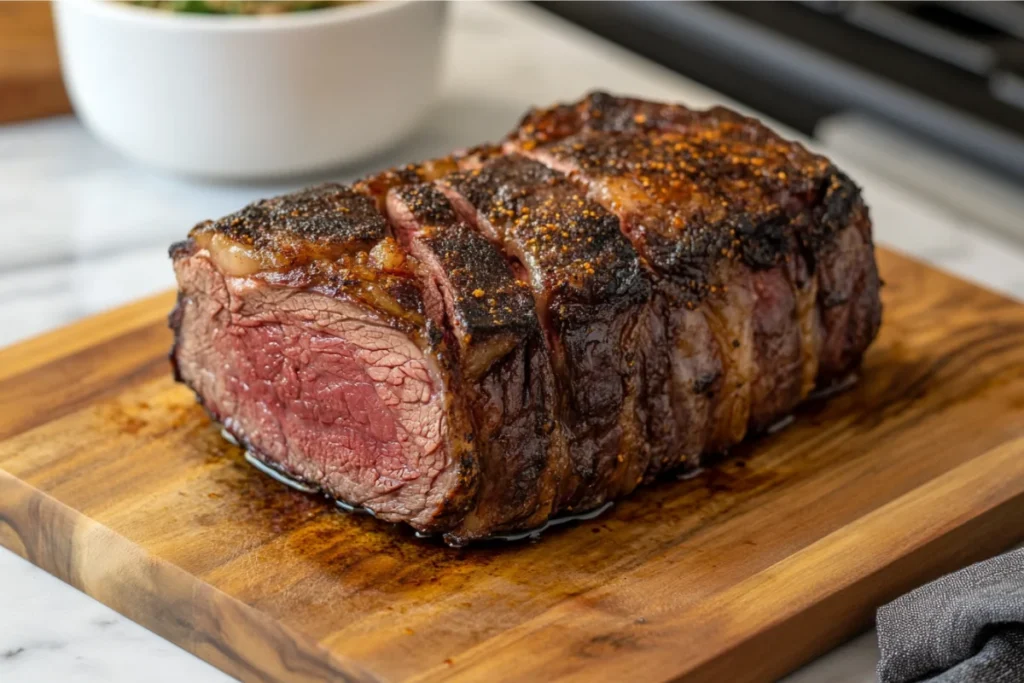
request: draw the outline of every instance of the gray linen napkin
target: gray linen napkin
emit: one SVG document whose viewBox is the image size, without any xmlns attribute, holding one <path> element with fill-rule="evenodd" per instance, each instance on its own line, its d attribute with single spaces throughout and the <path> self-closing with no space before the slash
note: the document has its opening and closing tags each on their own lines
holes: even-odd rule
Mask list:
<svg viewBox="0 0 1024 683">
<path fill-rule="evenodd" d="M 881 658 L 877 668 L 881 683 L 906 683 L 921 681 L 940 683 L 1024 683 L 1024 547 L 992 559 L 976 564 L 927 584 L 880 608 L 876 617 Z"/>
</svg>

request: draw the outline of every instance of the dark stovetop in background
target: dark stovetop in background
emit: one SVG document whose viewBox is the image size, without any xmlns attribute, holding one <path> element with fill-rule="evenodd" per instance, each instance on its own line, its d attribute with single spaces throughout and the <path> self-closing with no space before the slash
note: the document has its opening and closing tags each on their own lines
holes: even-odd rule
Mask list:
<svg viewBox="0 0 1024 683">
<path fill-rule="evenodd" d="M 899 127 L 1018 181 L 1024 180 L 1024 2 L 746 2 L 712 3 L 671 1 L 667 2 L 539 2 L 542 7 L 719 91 L 809 135 L 821 119 L 839 112 L 861 112 Z"/>
</svg>

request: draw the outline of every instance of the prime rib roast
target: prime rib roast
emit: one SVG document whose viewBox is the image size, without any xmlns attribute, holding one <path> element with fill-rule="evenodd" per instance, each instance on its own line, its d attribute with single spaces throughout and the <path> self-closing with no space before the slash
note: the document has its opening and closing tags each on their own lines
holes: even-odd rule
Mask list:
<svg viewBox="0 0 1024 683">
<path fill-rule="evenodd" d="M 456 543 L 541 526 L 550 518 L 592 510 L 665 473 L 687 471 L 785 417 L 816 388 L 829 385 L 854 371 L 880 324 L 879 282 L 868 214 L 857 186 L 825 158 L 779 136 L 755 120 L 718 106 L 707 111 L 595 93 L 574 104 L 531 111 L 501 145 L 487 145 L 382 173 L 352 184 L 328 184 L 252 204 L 237 213 L 198 225 L 171 250 L 180 290 L 171 321 L 176 340 L 171 356 L 179 379 L 192 388 L 213 418 L 263 463 L 338 500 Z"/>
</svg>

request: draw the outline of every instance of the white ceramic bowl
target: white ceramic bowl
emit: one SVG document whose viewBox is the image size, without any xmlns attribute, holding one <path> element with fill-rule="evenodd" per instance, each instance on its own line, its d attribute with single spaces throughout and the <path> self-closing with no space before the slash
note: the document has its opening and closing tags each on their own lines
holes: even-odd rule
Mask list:
<svg viewBox="0 0 1024 683">
<path fill-rule="evenodd" d="M 220 178 L 259 178 L 303 173 L 339 166 L 378 152 L 412 131 L 429 109 L 437 89 L 445 14 L 445 3 L 412 0 L 371 2 L 303 12 L 253 16 L 228 16 L 184 14 L 98 0 L 69 0 L 55 3 L 55 17 L 64 79 L 77 114 L 97 136 L 130 157 L 172 172 Z"/>
</svg>

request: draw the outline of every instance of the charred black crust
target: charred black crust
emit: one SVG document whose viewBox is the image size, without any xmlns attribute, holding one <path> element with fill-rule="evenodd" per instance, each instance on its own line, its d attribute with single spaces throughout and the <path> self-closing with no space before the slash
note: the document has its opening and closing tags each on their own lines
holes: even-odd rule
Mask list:
<svg viewBox="0 0 1024 683">
<path fill-rule="evenodd" d="M 402 311 L 413 315 L 418 318 L 423 317 L 426 313 L 421 291 L 415 282 L 411 279 L 394 277 L 382 279 L 381 285 Z"/>
<path fill-rule="evenodd" d="M 782 142 L 787 145 L 797 145 L 782 139 L 758 120 L 722 106 L 715 106 L 705 110 L 696 110 L 677 104 L 614 96 L 602 91 L 593 91 L 576 103 L 557 104 L 547 108 L 535 108 L 528 112 L 509 135 L 507 140 L 516 140 L 529 146 L 551 143 L 581 132 L 596 132 L 608 134 L 648 133 L 670 131 L 698 133 L 708 129 L 729 129 L 731 136 L 759 145 L 774 142 Z"/>
<path fill-rule="evenodd" d="M 560 176 L 541 164 L 531 163 L 515 154 L 489 161 L 479 169 L 454 173 L 444 179 L 445 183 L 459 191 L 470 204 L 499 224 L 515 218 L 518 212 L 531 201 L 533 192 L 544 186 L 558 182 Z"/>
<path fill-rule="evenodd" d="M 585 198 L 566 177 L 539 163 L 517 155 L 510 155 L 490 161 L 474 171 L 456 173 L 445 178 L 445 182 L 459 193 L 494 225 L 504 226 L 510 237 L 543 274 L 545 290 L 552 294 L 553 304 L 624 306 L 650 298 L 650 287 L 635 251 L 621 232 L 618 219 L 599 205 Z"/>
<path fill-rule="evenodd" d="M 528 333 L 538 329 L 532 294 L 525 284 L 515 279 L 508 266 L 493 244 L 463 224 L 456 224 L 439 230 L 431 237 L 424 239 L 446 266 L 446 270 L 455 291 L 456 311 L 471 334 L 515 330 Z"/>
<path fill-rule="evenodd" d="M 196 245 L 193 239 L 189 238 L 171 244 L 168 250 L 168 254 L 171 259 L 176 260 L 190 256 L 195 252 Z"/>
<path fill-rule="evenodd" d="M 529 275 L 538 302 L 537 309 L 550 344 L 553 373 L 559 392 L 557 412 L 566 436 L 569 475 L 562 484 L 561 504 L 586 507 L 601 503 L 617 485 L 624 471 L 618 456 L 631 446 L 623 444 L 637 428 L 637 415 L 628 411 L 628 396 L 636 391 L 639 369 L 635 342 L 638 318 L 645 312 L 653 292 L 652 283 L 636 252 L 622 232 L 618 218 L 588 198 L 565 175 L 515 153 L 488 162 L 478 168 L 447 176 L 444 182 L 474 208 L 495 233 L 508 258 L 519 260 Z"/>
<path fill-rule="evenodd" d="M 396 188 L 394 192 L 408 208 L 417 221 L 429 227 L 454 225 L 460 222 L 455 210 L 445 195 L 429 183 L 418 183 L 413 185 Z"/>
<path fill-rule="evenodd" d="M 581 177 L 626 177 L 650 194 L 646 208 L 656 210 L 643 216 L 642 254 L 655 269 L 689 284 L 692 298 L 702 299 L 715 283 L 718 262 L 736 258 L 755 270 L 774 268 L 799 250 L 812 272 L 821 251 L 834 242 L 835 234 L 847 224 L 860 201 L 858 188 L 824 158 L 810 153 L 797 143 L 784 140 L 759 122 L 721 107 L 703 111 L 594 93 L 579 103 L 531 113 L 510 137 L 521 149 L 532 150 L 540 146 L 555 159 L 572 161 Z"/>
<path fill-rule="evenodd" d="M 500 146 L 487 143 L 457 151 L 447 156 L 388 169 L 368 176 L 355 182 L 353 188 L 358 192 L 374 199 L 382 210 L 386 198 L 390 190 L 432 181 L 447 173 L 454 171 L 461 165 L 470 165 L 480 163 L 489 158 L 500 155 L 503 151 Z"/>
<path fill-rule="evenodd" d="M 284 250 L 288 242 L 304 242 L 322 246 L 351 246 L 355 248 L 365 248 L 375 244 L 386 236 L 387 225 L 372 199 L 348 186 L 336 183 L 328 183 L 286 195 L 258 201 L 229 216 L 197 226 L 197 230 L 221 233 L 236 242 L 272 252 Z"/>
<path fill-rule="evenodd" d="M 420 225 L 419 240 L 437 257 L 451 287 L 455 314 L 464 329 L 474 338 L 500 333 L 530 334 L 539 329 L 532 294 L 525 284 L 516 279 L 504 257 L 495 245 L 460 220 L 447 197 L 433 184 L 419 184 L 393 190 Z"/>
<path fill-rule="evenodd" d="M 831 165 L 816 190 L 816 200 L 813 205 L 812 214 L 813 219 L 808 229 L 802 232 L 802 241 L 809 250 L 818 252 L 833 241 L 836 234 L 848 226 L 853 215 L 863 204 L 860 188 L 845 174 Z"/>
<path fill-rule="evenodd" d="M 469 361 L 455 369 L 454 376 L 466 385 L 460 396 L 467 406 L 475 431 L 468 431 L 464 439 L 480 456 L 462 467 L 468 481 L 455 488 L 472 496 L 470 508 L 477 509 L 498 526 L 513 525 L 535 513 L 542 504 L 541 479 L 551 461 L 551 396 L 541 389 L 542 377 L 550 373 L 533 297 L 528 285 L 517 279 L 499 247 L 462 221 L 446 195 L 432 182 L 391 188 L 389 202 L 415 223 L 398 226 L 416 255 L 429 257 L 431 265 L 423 270 L 421 277 L 433 279 L 444 293 L 450 307 L 443 320 L 428 322 L 430 326 L 444 325 L 446 334 L 470 348 L 500 350 L 500 357 L 489 357 L 486 369 Z M 462 543 L 477 533 L 458 528 L 444 535 L 450 544 Z M 461 509 L 467 501 L 456 493 L 457 502 L 445 502 L 445 520 L 453 519 L 450 510 Z M 515 444 L 515 459 L 510 461 L 509 444 Z"/>
<path fill-rule="evenodd" d="M 756 270 L 768 269 L 777 266 L 784 257 L 793 251 L 795 244 L 795 239 L 789 218 L 780 212 L 763 219 L 758 224 L 748 223 L 750 228 L 740 241 L 740 258 L 748 265 Z"/>
</svg>

